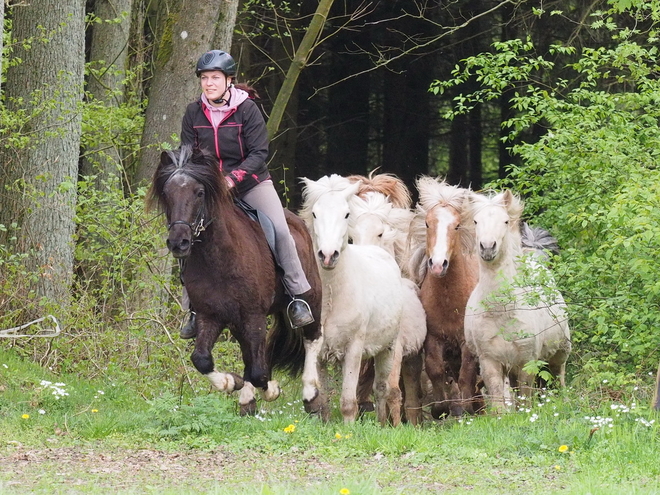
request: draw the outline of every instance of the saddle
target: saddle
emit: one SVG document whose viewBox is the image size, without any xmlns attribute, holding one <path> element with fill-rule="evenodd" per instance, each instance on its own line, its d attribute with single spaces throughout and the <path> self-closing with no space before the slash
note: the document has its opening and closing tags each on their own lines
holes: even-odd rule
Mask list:
<svg viewBox="0 0 660 495">
<path fill-rule="evenodd" d="M 248 217 L 259 223 L 264 233 L 269 246 L 274 257 L 277 259 L 276 253 L 275 230 L 271 219 L 264 213 L 254 208 L 244 201 L 234 197 L 234 202 L 241 210 L 245 212 Z"/>
</svg>

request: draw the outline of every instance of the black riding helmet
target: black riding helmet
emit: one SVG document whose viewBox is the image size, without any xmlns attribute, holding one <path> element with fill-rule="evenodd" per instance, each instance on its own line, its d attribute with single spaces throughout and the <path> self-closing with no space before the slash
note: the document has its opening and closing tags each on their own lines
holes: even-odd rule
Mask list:
<svg viewBox="0 0 660 495">
<path fill-rule="evenodd" d="M 197 62 L 196 71 L 196 75 L 199 77 L 202 72 L 207 71 L 213 71 L 215 70 L 223 72 L 227 76 L 236 76 L 236 64 L 233 58 L 226 52 L 219 50 L 211 50 L 202 55 Z"/>
</svg>

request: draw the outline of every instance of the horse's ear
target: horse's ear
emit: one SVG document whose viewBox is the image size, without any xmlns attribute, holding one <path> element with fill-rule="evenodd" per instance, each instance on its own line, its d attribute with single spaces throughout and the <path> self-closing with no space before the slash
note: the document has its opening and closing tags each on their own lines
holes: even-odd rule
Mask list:
<svg viewBox="0 0 660 495">
<path fill-rule="evenodd" d="M 359 181 L 352 183 L 346 188 L 344 192 L 345 192 L 347 200 L 358 193 L 362 184 L 362 180 L 359 180 Z"/>
<path fill-rule="evenodd" d="M 160 162 L 164 165 L 172 165 L 175 163 L 174 162 L 171 155 L 168 151 L 162 151 L 161 154 L 160 158 Z"/>
</svg>

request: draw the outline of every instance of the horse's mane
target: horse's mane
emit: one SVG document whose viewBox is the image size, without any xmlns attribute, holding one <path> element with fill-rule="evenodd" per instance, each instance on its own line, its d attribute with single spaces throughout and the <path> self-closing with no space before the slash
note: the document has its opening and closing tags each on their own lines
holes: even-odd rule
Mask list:
<svg viewBox="0 0 660 495">
<path fill-rule="evenodd" d="M 317 182 L 303 177 L 300 181 L 305 184 L 302 191 L 303 204 L 298 214 L 311 230 L 313 224 L 312 207 L 322 195 L 331 192 L 342 192 L 353 185 L 348 179 L 337 174 L 321 177 Z"/>
<path fill-rule="evenodd" d="M 205 199 L 207 211 L 211 211 L 218 202 L 231 202 L 231 196 L 224 178 L 219 168 L 216 157 L 210 153 L 188 145 L 184 145 L 176 150 L 168 150 L 161 153 L 160 162 L 154 174 L 151 187 L 147 195 L 147 207 L 151 209 L 157 206 L 163 212 L 166 208 L 164 193 L 164 186 L 170 178 L 177 174 L 185 174 L 200 183 L 205 188 Z"/>
<path fill-rule="evenodd" d="M 367 177 L 360 175 L 351 175 L 346 178 L 353 183 L 361 181 L 360 189 L 358 191 L 359 196 L 364 197 L 364 194 L 370 192 L 377 192 L 389 197 L 390 201 L 395 207 L 400 208 L 410 209 L 412 205 L 412 198 L 409 190 L 403 181 L 395 175 L 388 173 L 374 174 L 377 170 L 373 170 Z"/>
<path fill-rule="evenodd" d="M 465 204 L 473 193 L 468 189 L 450 185 L 445 180 L 428 176 L 421 176 L 416 181 L 416 187 L 419 193 L 419 200 L 416 206 L 415 214 L 411 223 L 408 240 L 409 256 L 409 271 L 415 274 L 419 281 L 423 280 L 427 266 L 426 243 L 427 230 L 426 225 L 426 217 L 429 211 L 437 206 L 448 206 L 456 210 L 462 218 Z M 465 253 L 470 252 L 473 248 L 474 241 L 470 229 L 460 228 L 459 232 L 461 244 Z"/>
</svg>

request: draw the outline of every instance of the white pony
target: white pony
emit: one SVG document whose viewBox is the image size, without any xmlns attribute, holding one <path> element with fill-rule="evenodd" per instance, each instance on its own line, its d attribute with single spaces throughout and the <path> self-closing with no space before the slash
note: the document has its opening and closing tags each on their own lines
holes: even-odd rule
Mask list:
<svg viewBox="0 0 660 495">
<path fill-rule="evenodd" d="M 469 346 L 479 359 L 481 373 L 490 402 L 498 411 L 503 411 L 513 404 L 512 388 L 520 384 L 522 393 L 530 394 L 534 377 L 523 371 L 524 365 L 530 361 L 541 360 L 546 362 L 550 372 L 557 376 L 561 385 L 565 386 L 565 364 L 571 349 L 570 334 L 563 298 L 555 286 L 551 273 L 543 264 L 542 257 L 522 253 L 520 219 L 524 204 L 508 190 L 492 196 L 472 195 L 462 224 L 473 229 L 475 240 L 474 246 L 479 258 L 479 280 L 468 301 L 465 318 L 465 336 Z"/>
<path fill-rule="evenodd" d="M 334 359 L 342 362 L 343 378 L 340 406 L 345 423 L 354 421 L 358 413 L 356 391 L 362 358 L 374 357 L 375 365 L 374 393 L 378 420 L 385 425 L 388 419 L 387 410 L 400 409 L 401 393 L 398 386 L 392 387 L 388 381 L 393 365 L 395 344 L 401 321 L 405 291 L 398 266 L 392 257 L 380 247 L 348 244 L 349 201 L 357 191 L 360 183 L 352 183 L 343 177 L 334 174 L 317 180 L 303 179 L 303 207 L 300 214 L 310 230 L 321 271 L 323 298 L 321 317 L 323 329 L 323 345 L 316 350 L 323 359 Z"/>
<path fill-rule="evenodd" d="M 390 385 L 394 386 L 402 377 L 405 403 L 404 407 L 406 420 L 415 426 L 421 422 L 422 391 L 421 380 L 423 361 L 421 354 L 427 332 L 426 315 L 419 296 L 419 287 L 412 281 L 404 277 L 405 295 L 403 302 L 403 315 L 396 343 L 394 364 L 390 379 Z M 400 267 L 405 261 L 403 254 L 406 250 L 408 230 L 415 212 L 405 208 L 397 208 L 381 193 L 370 191 L 361 196 L 354 196 L 350 202 L 349 233 L 355 245 L 373 245 L 380 246 L 396 259 Z M 395 422 L 394 416 L 401 414 L 396 411 L 390 411 Z M 362 397 L 364 403 L 366 398 Z"/>
</svg>

